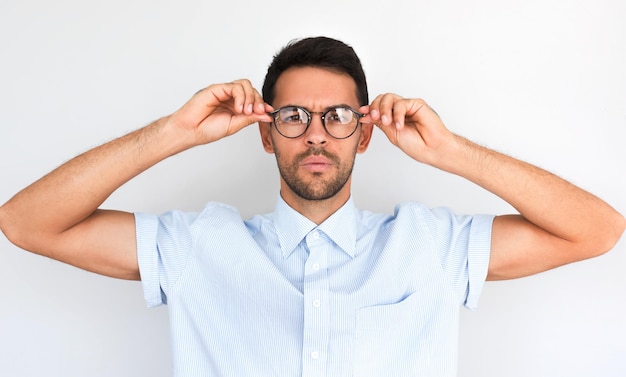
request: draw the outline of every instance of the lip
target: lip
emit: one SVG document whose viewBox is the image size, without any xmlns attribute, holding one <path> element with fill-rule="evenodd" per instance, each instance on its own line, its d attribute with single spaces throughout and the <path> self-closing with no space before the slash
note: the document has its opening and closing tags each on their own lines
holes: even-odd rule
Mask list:
<svg viewBox="0 0 626 377">
<path fill-rule="evenodd" d="M 309 156 L 300 161 L 300 166 L 307 170 L 316 172 L 325 171 L 331 168 L 332 164 L 333 165 L 331 160 L 323 156 Z"/>
</svg>

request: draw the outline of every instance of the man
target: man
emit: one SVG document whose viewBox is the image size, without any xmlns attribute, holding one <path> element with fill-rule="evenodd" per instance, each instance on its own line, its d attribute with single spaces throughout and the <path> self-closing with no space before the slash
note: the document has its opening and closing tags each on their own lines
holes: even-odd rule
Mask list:
<svg viewBox="0 0 626 377">
<path fill-rule="evenodd" d="M 168 303 L 171 321 L 175 376 L 314 376 L 454 376 L 456 372 L 458 306 L 474 307 L 485 279 L 509 279 L 533 274 L 565 264 L 599 255 L 612 248 L 626 227 L 626 220 L 600 199 L 541 169 L 484 148 L 450 132 L 424 101 L 384 93 L 369 103 L 366 82 L 360 62 L 352 48 L 336 40 L 320 37 L 292 42 L 275 57 L 267 72 L 262 97 L 247 80 L 209 86 L 196 94 L 176 112 L 134 132 L 80 155 L 23 190 L 0 208 L 0 228 L 17 246 L 97 273 L 124 279 L 142 279 L 148 306 Z M 174 211 L 158 216 L 97 209 L 108 196 L 127 181 L 162 160 L 187 149 L 227 137 L 257 122 L 265 151 L 275 154 L 280 174 L 280 193 L 274 213 L 242 220 L 235 209 L 221 203 L 209 203 L 199 214 Z M 457 216 L 444 209 L 429 209 L 417 203 L 400 204 L 392 216 L 355 209 L 350 198 L 351 174 L 356 153 L 365 153 L 376 125 L 394 145 L 415 160 L 461 176 L 500 196 L 518 210 L 520 215 L 494 216 Z"/>
</svg>

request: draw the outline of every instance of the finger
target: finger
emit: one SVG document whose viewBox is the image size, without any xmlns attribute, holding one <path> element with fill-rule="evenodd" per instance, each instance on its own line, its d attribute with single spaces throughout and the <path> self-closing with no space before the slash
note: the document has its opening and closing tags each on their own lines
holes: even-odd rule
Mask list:
<svg viewBox="0 0 626 377">
<path fill-rule="evenodd" d="M 388 93 L 382 96 L 379 108 L 380 114 L 380 118 L 383 126 L 388 126 L 392 123 L 394 106 L 396 102 L 400 97 L 396 95 Z"/>
<path fill-rule="evenodd" d="M 262 96 L 255 88 L 254 93 L 254 103 L 253 110 L 255 114 L 266 114 L 269 112 L 273 111 L 273 107 L 266 103 L 265 102 Z"/>
<path fill-rule="evenodd" d="M 273 117 L 268 114 L 271 111 L 265 111 L 260 113 L 255 111 L 254 113 L 247 117 L 251 118 L 251 123 L 264 122 L 273 122 Z"/>
<path fill-rule="evenodd" d="M 246 114 L 254 114 L 261 109 L 263 102 L 262 98 L 258 91 L 254 88 L 249 80 L 245 80 L 246 98 L 246 105 Z"/>
<path fill-rule="evenodd" d="M 393 108 L 393 122 L 397 130 L 403 129 L 405 121 L 405 117 L 407 113 L 408 100 L 402 99 L 395 102 Z"/>
<path fill-rule="evenodd" d="M 221 84 L 209 87 L 209 89 L 215 88 L 210 93 L 219 101 L 214 106 L 222 106 L 226 108 L 232 108 L 233 113 L 239 114 L 243 113 L 245 102 L 245 92 L 242 86 L 234 82 L 233 83 Z M 228 103 L 232 103 L 231 107 Z"/>
<path fill-rule="evenodd" d="M 226 101 L 232 100 L 232 90 L 228 88 L 226 84 L 213 84 L 198 91 L 176 112 L 184 124 L 191 124 L 196 125 L 212 113 L 215 109 Z"/>
<path fill-rule="evenodd" d="M 378 95 L 371 103 L 369 106 L 369 114 L 370 118 L 374 124 L 380 120 L 380 103 L 382 99 L 383 95 Z"/>
<path fill-rule="evenodd" d="M 270 105 L 266 104 L 258 91 L 254 88 L 253 88 L 249 82 L 240 83 L 245 93 L 245 101 L 243 113 L 241 114 L 244 119 L 243 122 L 247 125 L 259 122 L 271 122 L 273 119 L 268 113 L 274 109 Z"/>
<path fill-rule="evenodd" d="M 416 114 L 423 107 L 429 108 L 428 107 L 428 106 L 423 99 L 417 98 L 418 99 L 413 99 L 409 100 L 410 104 L 407 107 L 407 112 L 409 116 L 412 116 Z"/>
<path fill-rule="evenodd" d="M 364 115 L 359 120 L 360 123 L 367 123 L 365 124 L 373 123 L 373 120 L 371 119 L 370 110 L 370 105 L 367 105 L 359 107 L 358 112 Z"/>
<path fill-rule="evenodd" d="M 232 118 L 231 125 L 232 128 L 231 133 L 237 132 L 242 129 L 253 124 L 260 122 L 269 122 L 272 120 L 270 116 L 266 114 L 258 114 L 254 113 L 250 115 L 243 114 L 239 115 Z"/>
<path fill-rule="evenodd" d="M 233 82 L 236 87 L 241 89 L 237 91 L 242 94 L 241 103 L 237 102 L 238 108 L 237 106 L 237 110 L 243 113 L 248 115 L 252 114 L 254 110 L 255 96 L 256 91 L 253 87 L 250 81 L 246 79 L 241 79 Z"/>
<path fill-rule="evenodd" d="M 265 103 L 262 96 L 257 89 L 254 88 L 249 80 L 245 79 L 241 79 L 234 82 L 234 83 L 241 86 L 242 90 L 243 88 L 244 98 L 242 104 L 242 108 L 241 112 L 247 115 L 257 114 L 261 115 L 273 111 L 273 107 L 270 105 Z"/>
<path fill-rule="evenodd" d="M 426 123 L 436 122 L 440 122 L 438 114 L 422 99 L 413 99 L 407 106 L 407 117 L 414 119 L 421 123 L 428 122 Z"/>
</svg>

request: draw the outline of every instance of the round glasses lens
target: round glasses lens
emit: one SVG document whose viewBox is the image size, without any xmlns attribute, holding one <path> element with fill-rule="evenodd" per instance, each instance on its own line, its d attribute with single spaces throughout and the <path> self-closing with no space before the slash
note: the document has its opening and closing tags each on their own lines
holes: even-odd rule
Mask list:
<svg viewBox="0 0 626 377">
<path fill-rule="evenodd" d="M 279 110 L 276 117 L 276 125 L 282 135 L 289 137 L 296 137 L 302 134 L 306 130 L 309 120 L 309 116 L 303 109 L 296 107 L 286 107 Z"/>
<path fill-rule="evenodd" d="M 354 113 L 351 109 L 345 108 L 335 108 L 331 109 L 325 113 L 324 118 L 327 125 L 334 125 L 338 124 L 343 125 L 351 124 L 355 120 Z"/>
<path fill-rule="evenodd" d="M 350 136 L 355 130 L 358 123 L 358 118 L 355 112 L 348 108 L 338 107 L 340 108 L 335 108 L 328 111 L 324 114 L 325 125 L 328 133 L 335 138 L 345 138 Z"/>
</svg>

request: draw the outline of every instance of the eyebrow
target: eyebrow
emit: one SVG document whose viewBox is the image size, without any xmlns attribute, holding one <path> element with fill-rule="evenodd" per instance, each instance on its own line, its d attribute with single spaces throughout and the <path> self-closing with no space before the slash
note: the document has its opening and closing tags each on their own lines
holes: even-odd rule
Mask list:
<svg viewBox="0 0 626 377">
<path fill-rule="evenodd" d="M 349 108 L 359 113 L 358 110 L 351 106 L 345 103 L 340 103 L 342 104 L 336 104 L 328 106 L 321 110 L 321 112 L 325 112 L 332 109 L 336 108 L 345 107 Z M 318 113 L 312 111 L 308 108 L 307 107 L 295 104 L 288 104 L 284 106 L 279 107 L 281 108 L 290 107 L 296 107 L 304 109 L 312 113 Z"/>
</svg>

